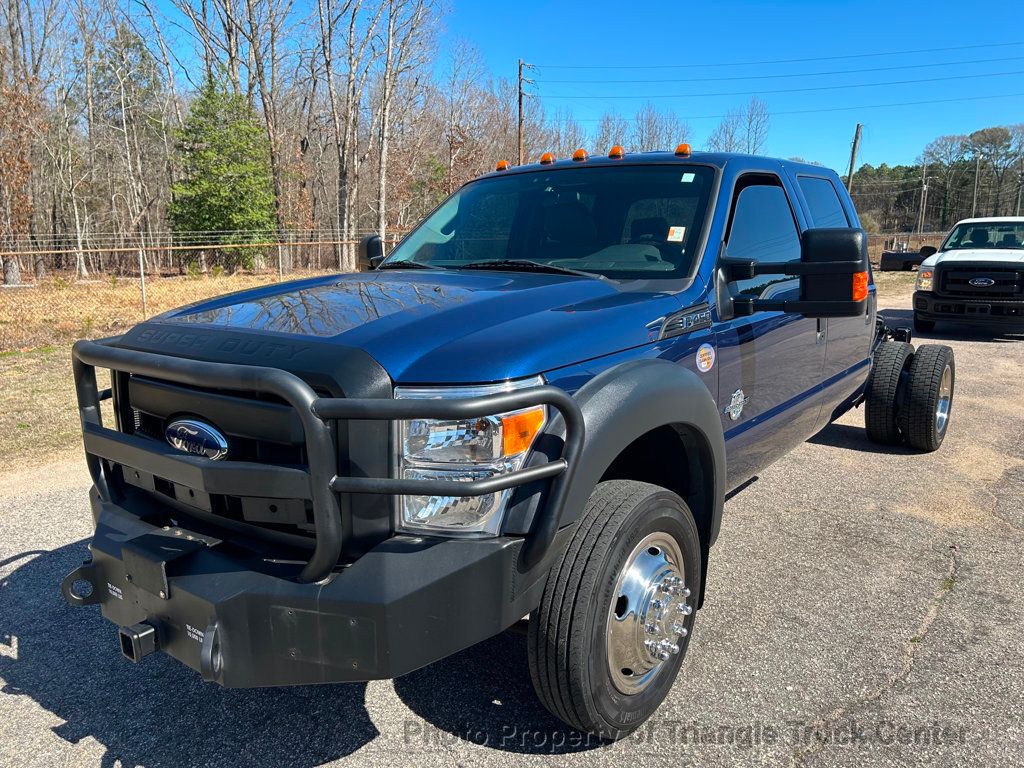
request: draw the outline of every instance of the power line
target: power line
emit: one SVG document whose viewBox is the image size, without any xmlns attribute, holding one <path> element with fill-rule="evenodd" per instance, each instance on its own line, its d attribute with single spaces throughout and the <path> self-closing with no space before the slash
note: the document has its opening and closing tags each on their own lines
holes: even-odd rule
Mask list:
<svg viewBox="0 0 1024 768">
<path fill-rule="evenodd" d="M 834 56 L 754 61 L 664 65 L 568 65 L 536 64 L 540 68 L 554 69 L 635 70 L 668 69 L 678 69 L 765 65 L 789 63 L 798 63 L 904 55 L 987 48 L 998 48 L 1024 45 L 1024 40 L 1015 42 L 993 43 L 911 50 L 839 55 Z"/>
<path fill-rule="evenodd" d="M 580 95 L 559 94 L 545 95 L 545 99 L 649 99 L 690 98 L 776 94 L 838 90 L 853 88 L 876 87 L 910 84 L 918 84 L 1016 75 L 1024 74 L 1023 70 L 1005 72 L 947 76 L 943 77 L 869 83 L 838 85 L 736 92 L 714 92 L 683 94 L 652 94 L 648 95 L 628 94 Z"/>
<path fill-rule="evenodd" d="M 718 82 L 752 80 L 783 79 L 817 76 L 854 74 L 940 67 L 1024 60 L 1024 56 L 980 59 L 954 62 L 933 63 L 854 69 L 814 72 L 718 77 L 675 78 L 663 79 L 544 79 L 544 84 L 575 84 L 579 85 L 659 83 Z"/>
<path fill-rule="evenodd" d="M 979 96 L 974 95 L 966 97 L 945 99 L 920 101 L 862 105 L 839 107 L 806 109 L 802 110 L 772 111 L 771 116 L 824 113 L 845 111 L 928 105 L 1009 98 L 1024 97 L 1024 92 L 997 95 Z M 715 115 L 687 115 L 677 116 L 687 120 L 714 119 L 722 119 L 728 116 L 723 114 Z M 603 118 L 573 118 L 578 122 L 600 122 Z"/>
</svg>

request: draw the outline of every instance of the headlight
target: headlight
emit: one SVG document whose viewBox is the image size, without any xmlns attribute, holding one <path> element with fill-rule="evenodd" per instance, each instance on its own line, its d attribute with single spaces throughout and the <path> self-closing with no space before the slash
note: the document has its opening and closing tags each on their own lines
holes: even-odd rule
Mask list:
<svg viewBox="0 0 1024 768">
<path fill-rule="evenodd" d="M 400 422 L 398 426 L 398 470 L 401 477 L 409 479 L 438 479 L 473 481 L 518 470 L 522 467 L 535 438 L 546 422 L 545 406 L 535 407 L 473 419 L 447 420 L 417 419 Z M 501 525 L 502 513 L 510 491 L 472 497 L 401 496 L 398 528 L 412 532 L 440 532 L 451 534 L 497 535 Z M 395 398 L 407 399 L 468 398 L 542 385 L 544 380 L 537 377 L 503 384 L 460 387 L 395 387 Z"/>
<path fill-rule="evenodd" d="M 929 292 L 932 291 L 934 272 L 933 268 L 919 268 L 916 281 L 916 290 Z"/>
</svg>

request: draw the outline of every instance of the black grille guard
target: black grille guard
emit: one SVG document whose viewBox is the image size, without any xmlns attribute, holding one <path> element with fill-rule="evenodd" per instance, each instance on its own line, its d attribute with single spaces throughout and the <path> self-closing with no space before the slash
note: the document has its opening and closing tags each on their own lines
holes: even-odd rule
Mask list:
<svg viewBox="0 0 1024 768">
<path fill-rule="evenodd" d="M 201 361 L 118 348 L 115 338 L 101 341 L 79 341 L 73 346 L 72 359 L 88 469 L 100 495 L 106 502 L 112 500 L 103 460 L 143 470 L 165 479 L 212 493 L 244 496 L 281 494 L 284 489 L 291 497 L 309 499 L 312 503 L 316 540 L 313 552 L 298 580 L 309 583 L 325 579 L 336 566 L 342 550 L 341 512 L 336 493 L 359 493 L 403 495 L 479 496 L 553 477 L 548 500 L 538 511 L 522 550 L 522 565 L 528 568 L 540 562 L 552 543 L 584 439 L 584 418 L 574 399 L 558 387 L 542 386 L 473 398 L 420 400 L 321 398 L 298 376 L 276 368 Z M 555 460 L 475 481 L 350 477 L 337 476 L 337 456 L 329 421 L 342 419 L 393 420 L 416 418 L 460 419 L 481 417 L 537 405 L 549 405 L 561 414 L 566 429 L 561 457 Z M 111 393 L 97 389 L 96 367 L 162 379 L 190 386 L 273 394 L 287 402 L 297 412 L 303 429 L 309 470 L 249 462 L 219 461 L 183 453 L 155 441 L 103 427 L 99 403 Z"/>
</svg>

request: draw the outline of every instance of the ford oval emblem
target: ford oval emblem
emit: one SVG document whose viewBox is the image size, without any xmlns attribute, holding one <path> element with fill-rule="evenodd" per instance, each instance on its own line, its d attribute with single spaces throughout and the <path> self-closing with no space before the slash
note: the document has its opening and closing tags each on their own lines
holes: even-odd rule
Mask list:
<svg viewBox="0 0 1024 768">
<path fill-rule="evenodd" d="M 969 285 L 977 287 L 992 287 L 997 282 L 993 279 L 988 277 L 976 277 L 969 280 Z"/>
<path fill-rule="evenodd" d="M 228 444 L 225 436 L 212 426 L 196 420 L 176 420 L 168 425 L 165 430 L 165 438 L 170 445 L 180 451 L 193 455 L 204 456 L 212 460 L 219 460 L 225 457 L 228 451 Z"/>
</svg>

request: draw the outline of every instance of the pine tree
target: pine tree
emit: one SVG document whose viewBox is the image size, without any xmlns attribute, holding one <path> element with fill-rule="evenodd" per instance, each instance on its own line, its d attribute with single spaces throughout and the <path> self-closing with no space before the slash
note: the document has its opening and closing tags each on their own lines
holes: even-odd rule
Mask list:
<svg viewBox="0 0 1024 768">
<path fill-rule="evenodd" d="M 213 79 L 205 82 L 192 104 L 184 125 L 177 135 L 181 166 L 180 180 L 172 187 L 173 197 L 168 211 L 172 228 L 177 233 L 193 231 L 216 231 L 221 242 L 259 242 L 271 238 L 274 228 L 274 198 L 267 137 L 255 113 L 244 97 L 230 91 L 219 81 Z M 216 261 L 230 268 L 252 268 L 257 249 L 227 249 L 218 253 Z"/>
</svg>

